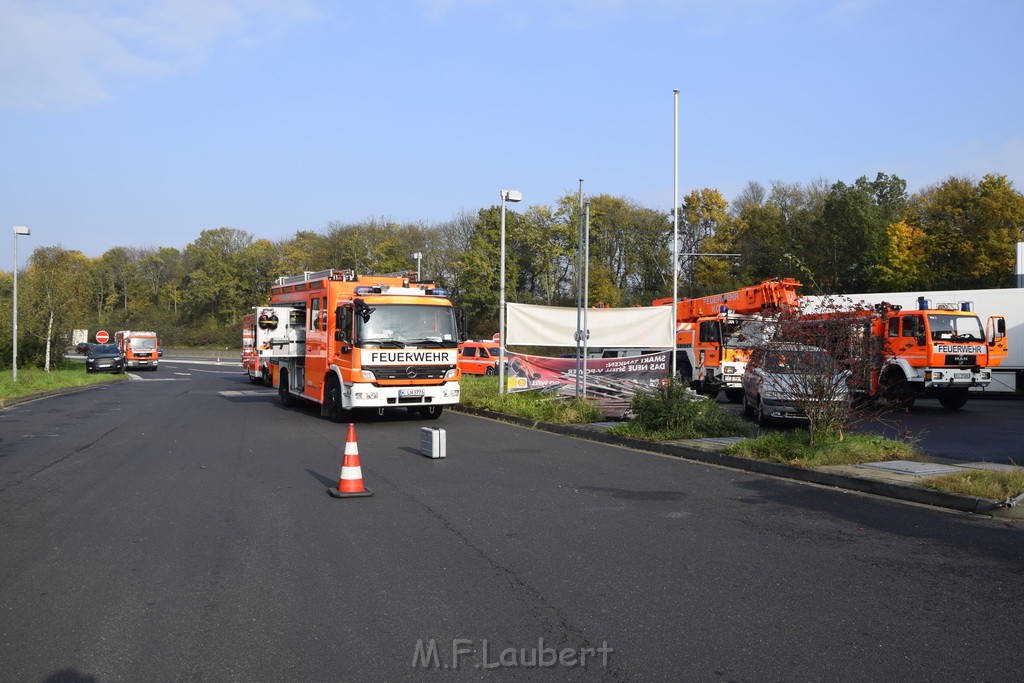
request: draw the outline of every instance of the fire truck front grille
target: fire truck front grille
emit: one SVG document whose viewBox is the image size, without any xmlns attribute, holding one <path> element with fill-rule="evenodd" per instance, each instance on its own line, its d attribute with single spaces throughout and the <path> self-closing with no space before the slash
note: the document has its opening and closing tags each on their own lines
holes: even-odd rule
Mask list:
<svg viewBox="0 0 1024 683">
<path fill-rule="evenodd" d="M 947 354 L 945 357 L 945 365 L 948 367 L 956 366 L 967 367 L 973 366 L 977 363 L 975 355 L 961 354 Z"/>
<path fill-rule="evenodd" d="M 454 366 L 440 365 L 410 365 L 408 366 L 363 366 L 364 370 L 372 371 L 378 380 L 437 379 L 443 379 L 448 371 Z"/>
</svg>

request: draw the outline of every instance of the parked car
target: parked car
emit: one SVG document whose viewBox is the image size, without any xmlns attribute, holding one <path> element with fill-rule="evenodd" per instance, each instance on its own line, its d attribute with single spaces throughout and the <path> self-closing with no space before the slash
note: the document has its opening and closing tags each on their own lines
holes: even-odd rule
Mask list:
<svg viewBox="0 0 1024 683">
<path fill-rule="evenodd" d="M 763 426 L 774 422 L 807 422 L 806 408 L 811 402 L 832 401 L 849 405 L 850 397 L 847 380 L 851 372 L 839 368 L 831 357 L 822 348 L 794 343 L 772 342 L 753 349 L 742 379 L 744 414 L 748 417 L 756 417 L 759 424 Z"/>
<path fill-rule="evenodd" d="M 491 341 L 470 341 L 460 343 L 458 353 L 458 362 L 461 373 L 477 375 L 496 375 L 498 370 L 499 350 L 499 344 Z"/>
<path fill-rule="evenodd" d="M 121 352 L 115 344 L 96 344 L 91 347 L 88 352 L 86 358 L 86 369 L 87 373 L 99 372 L 110 372 L 117 373 L 124 372 L 125 368 L 124 358 Z"/>
<path fill-rule="evenodd" d="M 81 354 L 87 354 L 90 349 L 92 345 L 87 342 L 81 342 L 76 345 L 75 349 L 76 353 Z"/>
</svg>

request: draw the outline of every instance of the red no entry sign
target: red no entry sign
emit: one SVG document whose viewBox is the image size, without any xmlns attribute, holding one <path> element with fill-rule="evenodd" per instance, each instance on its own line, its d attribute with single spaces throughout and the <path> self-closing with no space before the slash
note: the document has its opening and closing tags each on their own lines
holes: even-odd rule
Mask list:
<svg viewBox="0 0 1024 683">
<path fill-rule="evenodd" d="M 96 332 L 95 336 L 97 343 L 107 343 L 110 338 L 108 332 L 101 330 Z"/>
</svg>

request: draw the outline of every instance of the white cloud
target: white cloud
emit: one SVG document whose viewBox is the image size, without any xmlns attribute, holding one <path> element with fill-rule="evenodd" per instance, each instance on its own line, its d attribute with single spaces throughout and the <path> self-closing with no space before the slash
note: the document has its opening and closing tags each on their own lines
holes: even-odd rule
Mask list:
<svg viewBox="0 0 1024 683">
<path fill-rule="evenodd" d="M 310 0 L 97 0 L 86 2 L 72 0 L 0 0 L 0 108 L 26 110 L 83 107 L 110 99 L 111 82 L 119 76 L 154 77 L 204 62 L 215 48 L 229 41 L 240 43 L 257 42 L 291 26 L 319 16 Z"/>
</svg>

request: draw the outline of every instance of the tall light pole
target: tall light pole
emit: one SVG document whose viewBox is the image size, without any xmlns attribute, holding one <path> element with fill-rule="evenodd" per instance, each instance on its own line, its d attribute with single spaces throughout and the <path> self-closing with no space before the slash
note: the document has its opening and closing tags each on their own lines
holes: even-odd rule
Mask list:
<svg viewBox="0 0 1024 683">
<path fill-rule="evenodd" d="M 519 202 L 522 198 L 521 192 L 514 190 L 500 190 L 501 202 L 500 254 L 500 289 L 499 322 L 499 394 L 504 394 L 506 390 L 505 371 L 505 343 L 506 338 L 505 327 L 505 246 L 506 202 Z"/>
<path fill-rule="evenodd" d="M 585 226 L 584 269 L 584 285 L 582 339 L 583 348 L 582 357 L 582 397 L 586 398 L 587 384 L 587 367 L 589 330 L 588 325 L 589 291 L 589 239 L 590 217 L 590 207 L 591 203 L 588 198 L 585 203 Z"/>
<path fill-rule="evenodd" d="M 580 179 L 579 195 L 578 199 L 579 205 L 578 239 L 576 276 L 577 286 L 577 295 L 576 299 L 577 309 L 577 316 L 575 337 L 576 351 L 575 398 L 581 398 L 581 385 L 583 368 L 581 343 L 583 333 L 582 324 L 583 288 L 584 212 L 583 179 Z"/>
<path fill-rule="evenodd" d="M 416 281 L 419 282 L 421 278 L 421 267 L 422 252 L 417 252 L 412 255 L 416 262 Z"/>
<path fill-rule="evenodd" d="M 18 279 L 18 258 L 17 253 L 18 235 L 31 235 L 29 228 L 24 226 L 13 226 L 13 235 L 14 245 L 13 254 L 14 258 L 13 271 L 13 296 L 12 307 L 13 311 L 12 330 L 12 382 L 17 382 L 17 355 L 18 333 L 18 291 L 17 287 Z"/>
<path fill-rule="evenodd" d="M 678 277 L 679 265 L 678 242 L 678 213 L 679 209 L 678 192 L 678 108 L 679 90 L 674 88 L 674 168 L 673 191 L 673 244 L 672 248 L 673 260 L 673 309 L 672 332 L 673 348 L 671 369 L 673 381 L 677 378 L 677 360 L 676 343 L 678 324 Z"/>
</svg>

